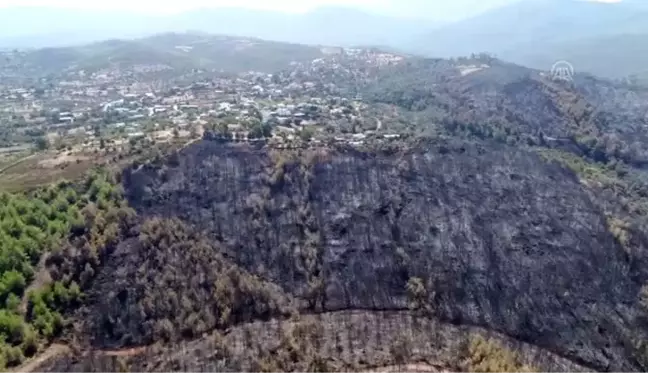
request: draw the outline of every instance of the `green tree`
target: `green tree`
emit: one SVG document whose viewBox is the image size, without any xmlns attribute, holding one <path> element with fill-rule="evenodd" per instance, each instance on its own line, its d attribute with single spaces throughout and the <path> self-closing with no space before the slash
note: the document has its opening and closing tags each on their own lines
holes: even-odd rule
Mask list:
<svg viewBox="0 0 648 373">
<path fill-rule="evenodd" d="M 45 150 L 49 149 L 50 145 L 50 143 L 46 136 L 39 136 L 35 141 L 35 145 L 38 150 Z"/>
</svg>

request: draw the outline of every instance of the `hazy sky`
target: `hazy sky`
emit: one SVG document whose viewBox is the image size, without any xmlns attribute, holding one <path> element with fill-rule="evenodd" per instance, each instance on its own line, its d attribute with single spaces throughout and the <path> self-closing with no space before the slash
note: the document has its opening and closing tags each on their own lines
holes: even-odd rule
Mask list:
<svg viewBox="0 0 648 373">
<path fill-rule="evenodd" d="M 184 0 L 180 1 L 176 0 L 0 0 L 0 7 L 15 6 L 37 6 L 77 8 L 88 9 L 119 9 L 151 13 L 171 13 L 191 9 L 205 7 L 232 6 L 260 9 L 267 9 L 291 12 L 302 12 L 317 7 L 329 5 L 338 5 L 358 7 L 364 10 L 372 10 L 376 12 L 404 16 L 415 16 L 434 19 L 451 19 L 462 18 L 490 8 L 510 3 L 517 0 Z"/>
</svg>

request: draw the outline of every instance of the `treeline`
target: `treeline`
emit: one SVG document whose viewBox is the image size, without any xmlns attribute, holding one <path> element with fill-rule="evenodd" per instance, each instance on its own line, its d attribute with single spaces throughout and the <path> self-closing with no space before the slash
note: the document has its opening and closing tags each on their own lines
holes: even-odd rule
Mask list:
<svg viewBox="0 0 648 373">
<path fill-rule="evenodd" d="M 74 246 L 87 253 L 87 257 L 96 257 L 98 252 L 105 249 L 116 229 L 110 225 L 115 219 L 110 217 L 123 218 L 123 214 L 134 216 L 134 212 L 128 211 L 123 202 L 122 193 L 106 170 L 91 173 L 82 183 L 76 184 L 64 181 L 29 193 L 0 195 L 0 351 L 0 367 L 17 365 L 27 356 L 31 356 L 37 352 L 40 344 L 59 336 L 65 327 L 63 313 L 83 300 L 83 289 L 89 276 L 77 276 L 74 269 L 62 267 L 60 258 L 66 247 Z M 89 243 L 86 248 L 81 242 Z"/>
</svg>

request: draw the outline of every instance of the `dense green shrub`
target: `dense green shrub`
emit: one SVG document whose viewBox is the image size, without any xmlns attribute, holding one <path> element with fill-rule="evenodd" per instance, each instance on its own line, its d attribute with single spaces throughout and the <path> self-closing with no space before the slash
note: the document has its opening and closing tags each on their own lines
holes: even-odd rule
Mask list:
<svg viewBox="0 0 648 373">
<path fill-rule="evenodd" d="M 0 368 L 20 363 L 24 356 L 31 356 L 37 352 L 40 339 L 49 339 L 58 335 L 63 329 L 65 312 L 79 305 L 83 298 L 82 285 L 91 281 L 95 271 L 93 265 L 97 265 L 98 254 L 108 247 L 115 246 L 123 229 L 129 228 L 135 213 L 124 204 L 121 190 L 108 172 L 101 170 L 92 171 L 81 183 L 62 182 L 27 193 L 0 193 L 0 350 Z M 52 270 L 52 283 L 37 284 L 27 295 L 26 291 L 38 271 Z M 83 252 L 85 256 L 74 255 L 62 261 L 59 255 L 71 252 Z M 47 251 L 50 255 L 45 267 L 39 266 L 42 257 Z M 27 306 L 25 310 L 20 310 L 23 297 Z"/>
</svg>

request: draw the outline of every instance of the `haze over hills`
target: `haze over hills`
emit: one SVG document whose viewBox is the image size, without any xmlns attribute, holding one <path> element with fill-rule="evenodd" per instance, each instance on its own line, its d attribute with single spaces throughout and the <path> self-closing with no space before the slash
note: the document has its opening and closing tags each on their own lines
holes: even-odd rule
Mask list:
<svg viewBox="0 0 648 373">
<path fill-rule="evenodd" d="M 588 72 L 600 76 L 615 78 L 627 78 L 631 81 L 648 82 L 648 46 L 645 42 L 648 37 L 648 33 L 644 34 L 627 34 L 611 35 L 545 44 L 539 49 L 527 48 L 501 55 L 507 57 L 511 60 L 529 66 L 545 69 L 556 61 L 559 55 L 562 59 L 570 61 L 578 71 Z"/>
<path fill-rule="evenodd" d="M 10 7 L 0 9 L 0 47 L 9 48 L 37 48 L 87 43 L 109 39 L 141 36 L 145 33 L 150 32 L 154 26 L 155 17 L 120 11 L 99 11 L 50 7 Z"/>
<path fill-rule="evenodd" d="M 642 42 L 648 34 L 648 4 L 638 0 L 627 0 L 615 3 L 592 1 L 566 0 L 520 0 L 505 3 L 500 7 L 454 22 L 435 14 L 422 12 L 419 18 L 406 18 L 394 15 L 374 13 L 350 7 L 329 7 L 317 8 L 305 13 L 297 13 L 239 8 L 205 8 L 167 15 L 144 14 L 125 11 L 107 11 L 20 7 L 4 8 L 0 14 L 0 47 L 8 48 L 25 47 L 47 47 L 86 43 L 108 39 L 141 37 L 163 32 L 183 32 L 189 30 L 226 35 L 260 38 L 292 43 L 345 46 L 380 46 L 435 57 L 463 56 L 480 52 L 489 52 L 503 59 L 533 67 L 545 69 L 557 60 L 569 60 L 578 70 L 615 78 L 646 74 L 644 66 L 648 65 L 648 44 Z M 435 10 L 435 5 L 431 5 L 423 9 Z"/>
<path fill-rule="evenodd" d="M 343 46 L 364 45 L 401 45 L 412 35 L 421 34 L 439 24 L 428 19 L 402 18 L 374 14 L 351 8 L 339 7 L 318 8 L 304 14 L 300 14 L 239 8 L 211 8 L 199 9 L 171 15 L 150 15 L 127 12 L 103 12 L 88 10 L 74 10 L 54 8 L 23 8 L 3 9 L 0 13 L 0 47 L 49 47 L 98 41 L 106 39 L 140 37 L 158 33 L 194 30 L 208 33 L 260 38 L 291 43 L 335 45 Z M 28 31 L 18 32 L 25 24 L 36 25 Z"/>
<path fill-rule="evenodd" d="M 615 34 L 632 33 L 640 33 L 648 30 L 644 21 L 646 12 L 631 3 L 608 3 L 566 0 L 527 0 L 489 11 L 474 17 L 439 28 L 416 42 L 422 47 L 428 45 L 424 52 L 444 56 L 464 55 L 477 51 L 486 51 L 492 53 L 498 53 L 516 48 L 528 48 L 531 43 L 535 45 Z"/>
<path fill-rule="evenodd" d="M 645 72 L 644 67 L 648 61 L 648 44 L 635 42 L 648 37 L 648 9 L 645 3 L 637 1 L 626 1 L 613 3 L 601 2 L 553 0 L 531 0 L 519 2 L 487 12 L 478 16 L 442 27 L 411 43 L 409 49 L 441 57 L 464 55 L 482 51 L 496 54 L 500 58 L 534 67 L 545 69 L 557 60 L 568 60 L 581 70 L 604 76 L 621 77 L 629 74 Z"/>
<path fill-rule="evenodd" d="M 237 73 L 251 70 L 270 72 L 288 67 L 290 63 L 308 61 L 325 56 L 323 49 L 315 46 L 285 43 L 242 37 L 211 35 L 195 33 L 166 33 L 138 39 L 114 39 L 77 46 L 35 49 L 16 53 L 10 52 L 4 59 L 0 59 L 0 74 L 4 68 L 6 75 L 37 78 L 52 74 L 59 75 L 81 70 L 90 73 L 112 68 L 130 70 L 139 66 L 156 66 L 154 70 L 169 71 L 171 75 L 196 69 L 202 69 L 211 71 L 220 70 L 231 73 Z"/>
</svg>

